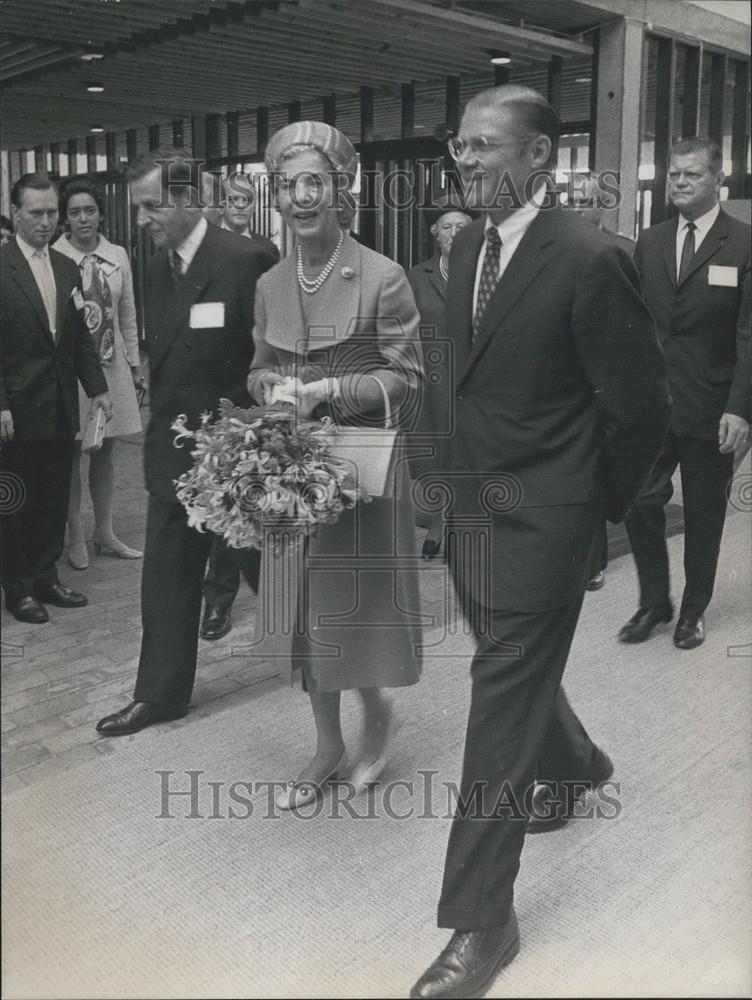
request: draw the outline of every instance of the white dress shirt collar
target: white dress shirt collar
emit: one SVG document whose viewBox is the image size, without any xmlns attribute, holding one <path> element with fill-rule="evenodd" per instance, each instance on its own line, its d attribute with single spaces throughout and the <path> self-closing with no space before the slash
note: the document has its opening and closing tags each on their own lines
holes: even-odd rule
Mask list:
<svg viewBox="0 0 752 1000">
<path fill-rule="evenodd" d="M 15 236 L 17 243 L 27 261 L 36 254 L 38 249 L 42 251 L 44 256 L 49 260 L 49 245 L 47 244 L 41 248 L 37 248 L 31 245 L 21 237 L 19 233 L 16 233 Z"/>
<path fill-rule="evenodd" d="M 237 230 L 234 229 L 226 224 L 224 217 L 221 222 L 220 228 L 226 231 L 231 232 L 244 237 L 251 239 L 253 238 L 250 230 L 250 226 L 247 226 L 243 231 L 238 234 Z"/>
<path fill-rule="evenodd" d="M 526 232 L 537 216 L 547 195 L 547 185 L 544 180 L 534 191 L 530 200 L 497 225 L 487 215 L 484 233 L 495 226 L 502 241 L 499 258 L 499 271 L 498 275 L 499 281 Z M 477 262 L 473 296 L 473 315 L 476 308 L 481 275 L 485 258 L 486 244 L 484 239 Z"/>
<path fill-rule="evenodd" d="M 181 270 L 183 274 L 187 271 L 196 253 L 208 230 L 208 224 L 206 218 L 202 216 L 194 227 L 188 234 L 175 251 L 182 261 Z"/>
<path fill-rule="evenodd" d="M 497 225 L 496 227 L 503 245 L 512 245 L 516 248 L 522 237 L 536 217 L 546 196 L 546 186 L 545 182 L 539 185 L 533 193 L 531 199 Z M 484 233 L 495 226 L 493 222 L 487 215 Z"/>
<path fill-rule="evenodd" d="M 705 236 L 716 221 L 720 211 L 720 206 L 717 202 L 710 210 L 694 220 L 695 228 L 695 242 L 696 248 L 701 243 Z M 683 238 L 685 229 L 689 221 L 681 213 L 679 217 L 678 232 Z"/>
</svg>

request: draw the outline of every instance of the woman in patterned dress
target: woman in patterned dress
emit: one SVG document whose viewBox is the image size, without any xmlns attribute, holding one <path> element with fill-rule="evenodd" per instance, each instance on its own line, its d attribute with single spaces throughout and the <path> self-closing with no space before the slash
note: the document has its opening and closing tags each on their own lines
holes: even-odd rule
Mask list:
<svg viewBox="0 0 752 1000">
<path fill-rule="evenodd" d="M 114 448 L 117 438 L 137 433 L 142 429 L 135 386 L 141 383 L 136 311 L 131 270 L 126 249 L 112 243 L 99 231 L 104 208 L 101 192 L 89 178 L 83 177 L 70 180 L 62 190 L 60 211 L 69 231 L 54 243 L 54 248 L 72 259 L 81 269 L 87 324 L 95 342 L 113 406 L 113 416 L 106 426 L 104 442 L 99 450 L 89 453 L 89 487 L 95 515 L 94 548 L 97 554 L 104 552 L 121 558 L 136 559 L 142 556 L 141 552 L 126 545 L 115 535 L 113 526 L 114 472 Z M 88 554 L 81 517 L 80 440 L 75 454 L 68 515 L 68 561 L 76 570 L 88 567 Z M 80 423 L 85 428 L 89 415 L 89 401 L 79 385 Z"/>
</svg>

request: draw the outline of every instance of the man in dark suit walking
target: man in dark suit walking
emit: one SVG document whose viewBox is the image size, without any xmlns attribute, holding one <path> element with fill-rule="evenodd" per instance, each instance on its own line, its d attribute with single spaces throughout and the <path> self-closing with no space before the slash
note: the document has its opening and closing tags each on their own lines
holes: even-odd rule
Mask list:
<svg viewBox="0 0 752 1000">
<path fill-rule="evenodd" d="M 141 156 L 129 171 L 131 199 L 138 212 L 138 221 L 159 250 L 150 263 L 145 303 L 145 318 L 151 381 L 151 416 L 144 443 L 145 479 L 149 496 L 142 584 L 143 639 L 133 703 L 100 721 L 96 729 L 106 736 L 129 734 L 161 720 L 185 715 L 194 683 L 203 579 L 212 536 L 190 529 L 184 510 L 175 495 L 174 480 L 191 466 L 190 449 L 175 447 L 172 423 L 179 414 L 188 414 L 190 427 L 198 427 L 201 411 L 215 411 L 222 396 L 240 405 L 250 405 L 245 384 L 251 356 L 255 282 L 271 262 L 251 242 L 208 225 L 201 212 L 199 164 L 182 151 L 163 149 Z M 257 582 L 260 554 L 254 550 L 243 555 L 247 576 Z"/>
<path fill-rule="evenodd" d="M 7 609 L 20 621 L 35 625 L 50 620 L 44 604 L 67 608 L 86 606 L 87 597 L 60 584 L 55 566 L 63 550 L 75 434 L 79 431 L 78 379 L 91 399 L 93 408 L 101 408 L 109 419 L 111 410 L 105 378 L 85 322 L 79 271 L 72 261 L 49 247 L 58 219 L 58 191 L 46 175 L 25 174 L 14 185 L 11 197 L 16 236 L 0 249 L 0 403 L 1 463 L 7 500 L 2 520 L 3 582 Z"/>
<path fill-rule="evenodd" d="M 647 639 L 657 624 L 672 620 L 664 508 L 672 496 L 672 476 L 678 464 L 681 474 L 685 535 L 684 561 L 685 585 L 673 644 L 684 650 L 698 647 L 705 638 L 704 614 L 712 595 L 726 511 L 728 484 L 733 472 L 734 452 L 743 451 L 750 439 L 750 226 L 727 215 L 717 202 L 723 181 L 721 148 L 709 139 L 693 138 L 680 141 L 672 149 L 669 168 L 669 198 L 681 214 L 641 233 L 634 253 L 646 300 L 656 320 L 659 340 L 664 350 L 673 405 L 670 431 L 650 477 L 626 522 L 638 572 L 640 587 L 640 608 L 618 635 L 623 642 L 640 642 Z"/>
<path fill-rule="evenodd" d="M 546 180 L 556 161 L 557 117 L 545 98 L 527 87 L 506 86 L 482 92 L 470 101 L 450 149 L 465 183 L 473 185 L 469 204 L 487 213 L 456 236 L 450 261 L 447 330 L 456 342 L 455 432 L 450 440 L 446 477 L 455 497 L 447 531 L 449 563 L 463 609 L 477 639 L 459 804 L 450 835 L 437 922 L 455 931 L 447 947 L 412 988 L 412 998 L 483 996 L 499 969 L 512 960 L 520 947 L 512 891 L 531 809 L 539 830 L 553 829 L 569 818 L 574 802 L 560 801 L 570 782 L 598 785 L 613 773 L 609 758 L 593 744 L 562 693 L 560 685 L 603 519 L 622 520 L 656 457 L 666 428 L 668 407 L 664 368 L 650 315 L 640 295 L 638 278 L 627 254 L 591 226 L 559 208 Z M 540 814 L 533 795 L 536 775 L 550 794 Z"/>
<path fill-rule="evenodd" d="M 237 550 L 230 549 L 221 538 L 215 537 L 212 542 L 204 586 L 205 609 L 200 629 L 201 638 L 209 640 L 220 640 L 232 630 L 232 606 L 239 589 L 241 568 L 239 564 Z M 251 227 L 255 195 L 252 179 L 243 173 L 237 172 L 222 180 L 223 206 L 221 215 L 216 223 L 220 228 L 252 241 L 260 256 L 269 258 L 265 269 L 279 261 L 279 251 L 273 242 L 255 231 Z"/>
</svg>

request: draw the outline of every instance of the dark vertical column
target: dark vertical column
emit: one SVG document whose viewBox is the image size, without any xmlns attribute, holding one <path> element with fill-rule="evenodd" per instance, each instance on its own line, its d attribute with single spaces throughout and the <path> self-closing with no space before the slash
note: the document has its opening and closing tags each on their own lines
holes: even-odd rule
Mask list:
<svg viewBox="0 0 752 1000">
<path fill-rule="evenodd" d="M 731 149 L 732 169 L 731 180 L 729 184 L 729 198 L 741 198 L 746 196 L 745 187 L 745 179 L 747 164 L 747 153 L 749 138 L 749 123 L 747 111 L 748 103 L 748 94 L 750 83 L 750 65 L 749 60 L 735 60 L 735 85 L 732 126 L 732 145 Z"/>
<path fill-rule="evenodd" d="M 137 129 L 128 129 L 126 132 L 126 154 L 129 162 L 133 162 L 136 158 L 138 154 L 137 145 Z"/>
<path fill-rule="evenodd" d="M 588 169 L 593 172 L 596 168 L 597 150 L 598 118 L 600 75 L 600 60 L 601 40 L 600 30 L 593 33 L 591 37 L 593 52 L 591 60 L 590 122 L 589 139 Z M 624 93 L 624 88 L 622 83 L 622 98 Z"/>
<path fill-rule="evenodd" d="M 701 45 L 688 47 L 686 52 L 684 82 L 683 107 L 682 113 L 681 134 L 682 138 L 689 138 L 697 135 L 699 131 L 700 98 L 701 90 L 703 49 Z"/>
<path fill-rule="evenodd" d="M 118 170 L 119 166 L 117 158 L 117 153 L 116 134 L 113 132 L 107 132 L 105 135 L 105 150 L 107 165 L 107 170 L 113 172 Z"/>
<path fill-rule="evenodd" d="M 372 87 L 364 86 L 360 86 L 361 135 L 361 143 L 368 143 L 373 141 L 374 121 L 374 91 Z"/>
<path fill-rule="evenodd" d="M 288 103 L 288 123 L 293 123 L 301 120 L 302 114 L 301 102 L 297 100 L 294 100 Z"/>
<path fill-rule="evenodd" d="M 368 246 L 375 249 L 376 233 L 376 199 L 374 170 L 375 164 L 367 153 L 361 152 L 361 184 L 359 226 L 359 235 L 362 241 Z M 374 129 L 374 91 L 372 87 L 366 86 L 360 86 L 361 147 L 373 141 Z"/>
<path fill-rule="evenodd" d="M 78 170 L 77 162 L 78 144 L 76 139 L 69 139 L 67 142 L 68 170 L 69 175 L 75 175 Z"/>
<path fill-rule="evenodd" d="M 46 158 L 44 146 L 39 145 L 34 147 L 35 168 L 35 172 L 40 173 L 46 173 Z"/>
<path fill-rule="evenodd" d="M 182 119 L 176 119 L 172 121 L 172 140 L 173 144 L 177 149 L 182 148 L 184 141 L 184 127 Z"/>
<path fill-rule="evenodd" d="M 508 65 L 494 65 L 494 85 L 499 86 L 507 84 L 510 78 L 510 70 Z"/>
<path fill-rule="evenodd" d="M 206 159 L 208 163 L 217 160 L 221 155 L 220 128 L 220 114 L 207 114 L 205 117 L 205 127 Z"/>
<path fill-rule="evenodd" d="M 260 155 L 264 153 L 269 139 L 269 109 L 265 106 L 258 106 L 256 114 L 257 142 L 257 151 Z"/>
<path fill-rule="evenodd" d="M 722 144 L 724 132 L 724 102 L 727 61 L 727 57 L 723 54 L 713 54 L 711 62 L 711 78 L 709 120 L 708 133 L 709 137 L 718 143 Z"/>
<path fill-rule="evenodd" d="M 191 152 L 194 159 L 204 163 L 206 160 L 206 116 L 200 115 L 196 115 L 191 117 L 192 148 Z"/>
<path fill-rule="evenodd" d="M 336 94 L 333 93 L 322 98 L 322 120 L 333 127 L 336 126 L 336 116 L 337 112 L 336 107 Z"/>
<path fill-rule="evenodd" d="M 236 160 L 239 156 L 239 112 L 235 111 L 226 113 L 227 147 L 227 156 Z"/>
<path fill-rule="evenodd" d="M 60 142 L 50 142 L 51 164 L 51 174 L 59 176 L 60 171 Z"/>
<path fill-rule="evenodd" d="M 653 194 L 651 213 L 651 225 L 667 218 L 666 189 L 668 160 L 673 136 L 673 96 L 675 81 L 675 40 L 667 38 L 661 38 L 658 43 L 655 140 L 654 149 L 655 175 L 652 188 Z"/>
<path fill-rule="evenodd" d="M 547 87 L 547 91 L 548 101 L 560 116 L 561 110 L 562 74 L 563 59 L 559 56 L 552 56 L 548 64 Z M 593 80 L 597 80 L 597 74 L 593 74 Z"/>
<path fill-rule="evenodd" d="M 414 135 L 415 87 L 414 82 L 401 84 L 401 138 L 408 138 Z"/>
<path fill-rule="evenodd" d="M 156 150 L 160 145 L 161 140 L 160 127 L 157 123 L 148 127 L 148 147 L 150 151 Z"/>
<path fill-rule="evenodd" d="M 92 135 L 86 137 L 86 146 L 87 168 L 87 173 L 96 173 L 97 169 L 97 159 L 96 136 Z"/>
<path fill-rule="evenodd" d="M 445 114 L 447 130 L 455 135 L 459 131 L 460 115 L 460 77 L 455 75 L 448 75 L 446 78 L 446 92 L 445 103 L 446 109 Z"/>
</svg>

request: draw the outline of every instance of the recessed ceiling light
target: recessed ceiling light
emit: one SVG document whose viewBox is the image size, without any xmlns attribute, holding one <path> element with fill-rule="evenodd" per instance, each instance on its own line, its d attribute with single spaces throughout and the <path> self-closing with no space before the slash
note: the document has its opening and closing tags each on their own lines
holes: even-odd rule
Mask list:
<svg viewBox="0 0 752 1000">
<path fill-rule="evenodd" d="M 104 54 L 100 52 L 85 52 L 80 55 L 81 60 L 86 61 L 98 60 L 104 58 Z"/>
<path fill-rule="evenodd" d="M 591 77 L 582 76 L 580 77 L 576 77 L 574 82 L 578 84 L 589 84 L 593 81 Z"/>
<path fill-rule="evenodd" d="M 100 93 L 104 92 L 105 87 L 101 84 L 95 83 L 90 83 L 86 85 L 86 90 L 91 93 Z"/>
<path fill-rule="evenodd" d="M 97 134 L 102 133 L 104 132 L 104 128 L 102 126 L 96 125 L 92 125 L 90 129 L 91 132 Z"/>
<path fill-rule="evenodd" d="M 503 54 L 500 54 L 491 58 L 491 63 L 495 65 L 508 65 L 512 62 L 511 58 L 507 55 Z"/>
</svg>

